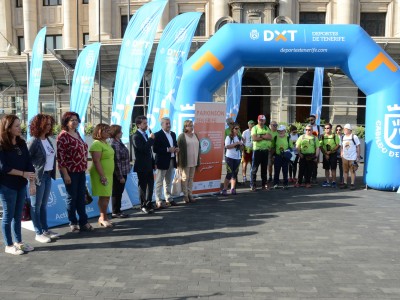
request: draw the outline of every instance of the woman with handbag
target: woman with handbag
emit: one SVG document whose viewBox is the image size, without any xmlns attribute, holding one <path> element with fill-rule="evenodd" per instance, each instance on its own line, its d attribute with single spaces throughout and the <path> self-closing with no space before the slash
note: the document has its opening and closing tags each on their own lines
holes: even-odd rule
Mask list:
<svg viewBox="0 0 400 300">
<path fill-rule="evenodd" d="M 121 200 L 128 174 L 130 170 L 129 151 L 127 147 L 121 142 L 122 132 L 122 127 L 118 125 L 111 125 L 110 128 L 111 145 L 115 152 L 114 157 L 114 169 L 112 191 L 112 218 L 125 218 L 128 216 L 121 212 Z"/>
<path fill-rule="evenodd" d="M 183 132 L 179 135 L 177 143 L 180 150 L 178 154 L 178 168 L 181 173 L 182 177 L 182 191 L 184 195 L 183 199 L 185 203 L 195 202 L 192 193 L 193 181 L 195 170 L 200 164 L 200 144 L 199 140 L 197 136 L 193 131 L 193 122 L 190 120 L 185 120 L 184 123 Z"/>
<path fill-rule="evenodd" d="M 65 184 L 67 196 L 66 200 L 68 217 L 71 231 L 72 232 L 76 233 L 80 231 L 92 231 L 93 227 L 88 222 L 88 217 L 86 213 L 85 203 L 86 183 L 86 173 L 87 166 L 88 148 L 87 144 L 83 141 L 78 132 L 77 129 L 81 121 L 78 114 L 74 112 L 65 112 L 62 117 L 62 130 L 57 139 L 57 159 L 61 176 Z M 79 227 L 78 224 L 77 213 L 79 217 Z"/>
<path fill-rule="evenodd" d="M 22 241 L 21 230 L 21 218 L 26 196 L 26 188 L 29 179 L 30 182 L 30 194 L 36 193 L 34 183 L 35 175 L 33 166 L 31 160 L 26 143 L 21 137 L 21 126 L 19 118 L 14 115 L 4 115 L 0 122 L 0 198 L 2 202 L 3 210 L 2 230 L 6 253 L 14 255 L 20 255 L 34 250 L 33 247 Z M 15 241 L 13 242 L 11 231 L 12 231 Z"/>
<path fill-rule="evenodd" d="M 58 238 L 59 234 L 48 229 L 47 218 L 47 205 L 50 193 L 52 183 L 51 178 L 55 179 L 55 164 L 56 160 L 55 151 L 49 137 L 52 134 L 55 121 L 52 116 L 43 114 L 38 114 L 30 121 L 30 134 L 32 137 L 28 145 L 29 152 L 35 169 L 36 179 L 35 177 L 36 191 L 35 195 L 30 195 L 31 201 L 31 216 L 35 232 L 36 233 L 35 240 L 42 243 L 47 243 L 51 242 L 51 239 Z"/>
<path fill-rule="evenodd" d="M 91 154 L 93 162 L 90 171 L 90 177 L 92 189 L 92 196 L 98 196 L 98 204 L 100 212 L 100 216 L 98 220 L 99 225 L 108 228 L 113 227 L 113 223 L 108 220 L 107 211 L 110 196 L 112 195 L 113 178 L 114 168 L 114 150 L 107 142 L 107 140 L 110 136 L 110 126 L 106 124 L 99 124 L 95 126 L 93 133 L 93 139 L 95 140 L 89 150 Z"/>
</svg>

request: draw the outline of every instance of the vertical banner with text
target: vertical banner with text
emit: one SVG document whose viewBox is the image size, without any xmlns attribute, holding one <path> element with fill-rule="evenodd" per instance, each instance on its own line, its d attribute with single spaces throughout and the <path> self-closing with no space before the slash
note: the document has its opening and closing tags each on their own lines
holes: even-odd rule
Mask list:
<svg viewBox="0 0 400 300">
<path fill-rule="evenodd" d="M 224 151 L 224 139 L 226 104 L 224 103 L 216 103 L 196 102 L 195 107 L 195 132 L 200 140 L 201 152 L 201 164 L 196 170 L 194 178 L 193 190 L 194 194 L 200 194 L 216 192 L 220 191 L 222 166 L 222 159 Z"/>
<path fill-rule="evenodd" d="M 315 68 L 315 69 L 313 85 L 311 109 L 310 114 L 316 116 L 316 125 L 320 125 L 321 116 L 322 104 L 322 92 L 323 86 L 324 68 L 320 67 Z"/>
<path fill-rule="evenodd" d="M 32 56 L 30 66 L 29 76 L 28 91 L 28 124 L 33 117 L 39 112 L 38 108 L 40 87 L 41 83 L 41 79 L 43 60 L 45 41 L 47 28 L 45 27 L 40 30 L 35 39 L 32 50 Z M 31 139 L 30 138 L 29 130 L 27 130 L 27 140 Z"/>
</svg>

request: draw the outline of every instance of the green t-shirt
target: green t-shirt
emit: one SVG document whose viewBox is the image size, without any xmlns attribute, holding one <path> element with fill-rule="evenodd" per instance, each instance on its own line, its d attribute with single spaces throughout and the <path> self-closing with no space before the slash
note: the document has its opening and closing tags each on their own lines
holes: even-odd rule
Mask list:
<svg viewBox="0 0 400 300">
<path fill-rule="evenodd" d="M 328 135 L 326 134 L 321 136 L 320 145 L 320 147 L 322 147 L 324 151 L 332 151 L 336 146 L 340 144 L 340 139 L 338 135 L 334 134 Z M 329 146 L 329 149 L 327 149 L 327 146 Z"/>
<path fill-rule="evenodd" d="M 278 135 L 275 140 L 275 138 L 272 139 L 272 148 L 276 149 L 275 150 L 275 153 L 278 155 L 287 150 L 291 147 L 291 143 L 292 144 L 290 140 L 288 142 L 288 135 L 287 137 L 286 133 L 284 137 L 281 137 Z"/>
<path fill-rule="evenodd" d="M 253 141 L 253 151 L 258 150 L 270 150 L 271 148 L 272 143 L 271 140 L 263 140 L 259 141 Z M 256 125 L 252 128 L 251 135 L 263 135 L 267 133 L 272 134 L 270 129 L 267 127 L 261 128 L 257 125 Z"/>
<path fill-rule="evenodd" d="M 310 136 L 303 134 L 298 139 L 296 143 L 296 147 L 299 148 L 300 148 L 300 153 L 303 154 L 315 154 L 316 152 L 316 150 L 319 146 L 319 142 L 317 138 L 314 135 Z"/>
</svg>

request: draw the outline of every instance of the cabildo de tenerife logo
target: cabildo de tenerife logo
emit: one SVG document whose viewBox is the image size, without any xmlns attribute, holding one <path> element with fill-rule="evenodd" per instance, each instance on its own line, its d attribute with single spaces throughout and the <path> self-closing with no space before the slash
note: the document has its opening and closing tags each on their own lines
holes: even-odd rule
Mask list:
<svg viewBox="0 0 400 300">
<path fill-rule="evenodd" d="M 378 147 L 382 152 L 383 154 L 387 154 L 389 157 L 393 157 L 400 158 L 400 107 L 396 104 L 392 106 L 387 106 L 388 113 L 385 114 L 383 123 L 381 120 L 377 120 L 376 123 L 375 139 Z M 381 139 L 383 135 L 383 140 Z"/>
<path fill-rule="evenodd" d="M 281 41 L 285 42 L 288 41 L 294 42 L 295 40 L 295 36 L 297 32 L 297 30 L 286 30 L 282 31 L 274 30 L 264 30 L 263 35 L 263 39 L 265 42 L 276 41 L 276 42 Z M 255 29 L 253 29 L 250 33 L 250 38 L 253 40 L 258 40 L 260 36 L 260 33 Z"/>
</svg>

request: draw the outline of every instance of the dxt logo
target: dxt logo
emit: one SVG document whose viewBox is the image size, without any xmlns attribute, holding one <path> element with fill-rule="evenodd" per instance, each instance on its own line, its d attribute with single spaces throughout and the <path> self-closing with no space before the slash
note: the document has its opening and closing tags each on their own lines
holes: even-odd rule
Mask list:
<svg viewBox="0 0 400 300">
<path fill-rule="evenodd" d="M 269 30 L 265 30 L 264 33 L 264 41 L 268 42 L 273 40 L 278 41 L 282 40 L 282 41 L 286 42 L 288 39 L 292 42 L 295 41 L 295 35 L 297 32 L 297 30 L 285 30 L 281 32 L 280 32 L 276 30 L 273 31 Z"/>
</svg>

